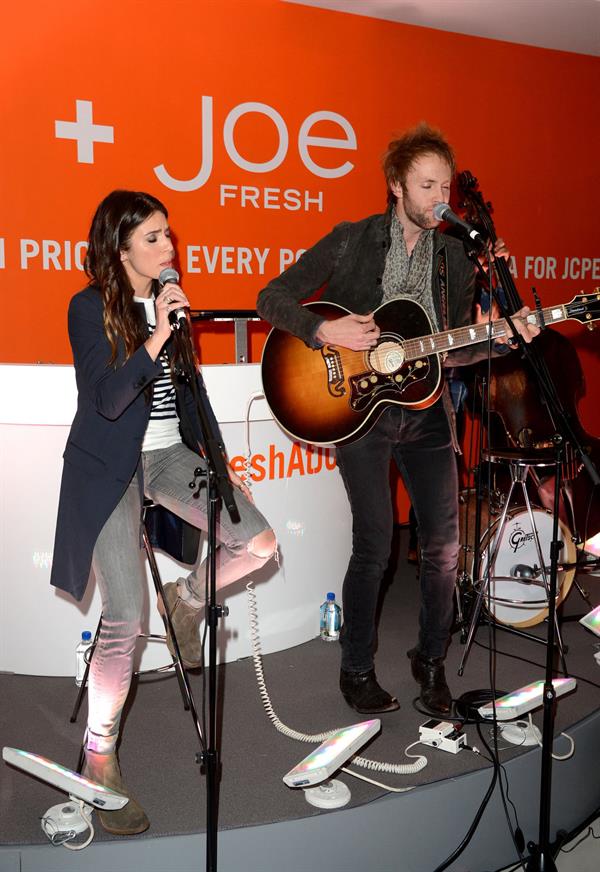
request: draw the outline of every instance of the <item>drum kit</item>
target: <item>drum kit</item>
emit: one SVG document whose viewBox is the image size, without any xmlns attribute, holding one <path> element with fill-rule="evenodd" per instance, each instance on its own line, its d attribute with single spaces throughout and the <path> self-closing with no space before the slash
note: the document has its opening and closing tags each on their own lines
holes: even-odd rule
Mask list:
<svg viewBox="0 0 600 872">
<path fill-rule="evenodd" d="M 554 519 L 552 511 L 532 503 L 527 482 L 539 482 L 538 472 L 555 465 L 555 455 L 547 450 L 515 448 L 498 450 L 484 449 L 480 458 L 493 469 L 510 471 L 510 484 L 501 488 L 490 487 L 478 502 L 475 487 L 461 493 L 459 512 L 461 548 L 457 586 L 457 611 L 465 647 L 459 670 L 461 675 L 482 614 L 499 627 L 545 644 L 545 638 L 525 632 L 547 618 L 550 586 L 551 553 Z M 555 601 L 557 609 L 567 597 L 574 583 L 582 596 L 589 603 L 587 595 L 575 579 L 578 553 L 574 537 L 566 521 L 559 517 L 558 530 L 559 550 Z M 554 621 L 557 646 L 564 664 L 564 654 L 559 624 L 555 613 Z"/>
</svg>

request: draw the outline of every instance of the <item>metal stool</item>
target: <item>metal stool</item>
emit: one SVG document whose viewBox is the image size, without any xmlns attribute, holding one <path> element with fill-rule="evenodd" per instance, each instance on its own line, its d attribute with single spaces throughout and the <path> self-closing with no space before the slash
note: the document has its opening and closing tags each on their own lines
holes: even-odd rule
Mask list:
<svg viewBox="0 0 600 872">
<path fill-rule="evenodd" d="M 151 669 L 136 671 L 134 675 L 150 674 L 166 672 L 174 669 L 177 676 L 183 703 L 185 710 L 191 712 L 199 739 L 202 745 L 202 732 L 186 670 L 183 664 L 179 647 L 172 625 L 170 616 L 166 608 L 161 616 L 165 629 L 165 635 L 151 634 L 142 634 L 137 638 L 157 639 L 165 642 L 169 632 L 173 643 L 174 653 L 171 657 L 172 662 L 163 666 Z M 152 512 L 161 508 L 148 499 L 144 499 L 142 519 L 142 537 L 156 594 L 164 602 L 164 591 L 153 548 L 150 538 L 148 521 Z M 86 667 L 70 719 L 70 724 L 75 722 L 85 693 L 91 660 L 99 635 L 102 623 L 102 616 L 100 616 L 93 641 L 86 656 Z M 84 750 L 82 745 L 77 772 L 82 770 Z"/>
<path fill-rule="evenodd" d="M 531 621 L 521 620 L 521 626 L 530 626 L 546 616 L 549 600 L 549 569 L 542 551 L 539 532 L 535 517 L 547 514 L 532 507 L 526 487 L 526 480 L 531 468 L 555 467 L 556 455 L 547 450 L 518 448 L 501 450 L 487 449 L 482 450 L 482 462 L 506 463 L 510 469 L 511 484 L 499 519 L 488 528 L 490 534 L 487 543 L 486 567 L 481 578 L 473 579 L 473 584 L 478 590 L 461 663 L 459 670 L 460 675 L 473 639 L 483 603 L 486 599 L 509 613 L 504 622 L 489 608 L 490 615 L 501 627 L 538 642 L 545 642 L 534 635 L 513 628 L 520 623 L 508 619 L 520 610 L 538 609 Z M 509 574 L 495 575 L 495 570 L 506 527 L 516 516 L 509 511 L 514 492 L 518 485 L 526 509 L 522 513 L 529 520 L 530 532 L 524 534 L 534 548 L 538 563 L 528 567 L 515 558 L 515 565 L 509 569 Z M 522 584 L 526 589 L 537 587 L 540 591 L 540 598 L 518 598 L 498 595 L 498 581 L 508 587 Z M 557 644 L 565 671 L 564 650 L 556 613 L 554 617 Z M 565 583 L 557 593 L 556 601 L 559 605 L 569 588 Z M 569 548 L 573 547 L 563 535 L 563 544 Z M 519 543 L 515 542 L 515 553 Z M 476 550 L 480 543 L 475 543 Z M 493 525 L 496 529 L 492 535 Z"/>
</svg>

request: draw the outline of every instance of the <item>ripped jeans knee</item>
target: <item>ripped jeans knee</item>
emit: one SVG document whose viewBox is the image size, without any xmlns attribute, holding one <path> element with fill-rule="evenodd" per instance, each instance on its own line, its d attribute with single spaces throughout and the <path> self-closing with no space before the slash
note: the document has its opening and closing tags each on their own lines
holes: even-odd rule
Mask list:
<svg viewBox="0 0 600 872">
<path fill-rule="evenodd" d="M 277 540 L 273 529 L 267 529 L 256 536 L 248 542 L 247 549 L 248 553 L 254 557 L 266 561 L 274 555 L 277 549 Z"/>
</svg>

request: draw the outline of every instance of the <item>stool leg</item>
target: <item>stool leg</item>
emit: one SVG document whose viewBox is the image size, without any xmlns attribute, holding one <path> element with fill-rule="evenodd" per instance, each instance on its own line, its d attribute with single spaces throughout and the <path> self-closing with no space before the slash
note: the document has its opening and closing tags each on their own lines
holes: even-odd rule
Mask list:
<svg viewBox="0 0 600 872">
<path fill-rule="evenodd" d="M 166 607 L 162 616 L 166 632 L 170 633 L 175 653 L 173 657 L 173 662 L 178 680 L 185 710 L 191 712 L 196 730 L 201 744 L 203 745 L 202 732 L 186 670 L 183 666 L 179 647 L 168 610 Z M 164 602 L 164 591 L 154 552 L 148 534 L 145 523 L 142 528 L 143 541 L 149 563 L 151 573 L 157 595 Z"/>
<path fill-rule="evenodd" d="M 164 603 L 164 591 L 154 552 L 147 533 L 145 526 L 143 528 L 143 540 L 157 597 Z M 184 671 L 177 642 L 174 642 L 175 654 L 173 657 L 173 663 L 178 680 L 185 710 L 189 710 L 188 694 L 184 677 Z M 170 617 L 165 607 L 164 614 L 161 615 L 166 633 L 171 632 L 171 639 L 175 639 L 175 635 L 172 628 Z"/>
</svg>

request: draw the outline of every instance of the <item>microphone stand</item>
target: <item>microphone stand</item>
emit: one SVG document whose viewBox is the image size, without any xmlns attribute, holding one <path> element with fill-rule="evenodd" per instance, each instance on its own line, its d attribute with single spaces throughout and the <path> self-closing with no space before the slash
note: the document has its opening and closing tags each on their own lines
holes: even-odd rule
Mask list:
<svg viewBox="0 0 600 872">
<path fill-rule="evenodd" d="M 206 872 L 216 872 L 217 866 L 218 809 L 220 762 L 217 741 L 217 684 L 216 680 L 217 654 L 217 629 L 219 620 L 227 611 L 216 602 L 216 573 L 217 525 L 220 508 L 223 502 L 233 523 L 239 522 L 240 517 L 233 495 L 233 488 L 228 475 L 219 434 L 215 432 L 206 410 L 199 390 L 197 373 L 188 320 L 180 319 L 174 326 L 174 341 L 179 353 L 179 372 L 191 389 L 201 430 L 203 451 L 207 466 L 208 508 L 208 544 L 209 592 L 207 606 L 207 617 L 209 648 L 208 682 L 209 688 L 208 700 L 209 716 L 206 748 L 196 754 L 196 763 L 204 767 L 207 776 L 206 849 Z M 203 474 L 198 469 L 195 474 Z"/>
<path fill-rule="evenodd" d="M 530 854 L 526 867 L 527 872 L 557 872 L 550 840 L 552 757 L 556 703 L 556 693 L 552 682 L 555 634 L 557 582 L 559 552 L 563 544 L 559 540 L 559 518 L 561 481 L 564 445 L 569 442 L 575 447 L 587 472 L 596 486 L 600 483 L 600 476 L 577 436 L 561 403 L 543 357 L 535 352 L 518 333 L 504 303 L 494 287 L 494 298 L 525 359 L 533 371 L 556 432 L 553 438 L 555 453 L 553 520 L 552 542 L 550 546 L 551 568 L 549 581 L 546 656 L 544 691 L 541 763 L 539 829 L 539 843 L 527 843 Z M 492 254 L 491 263 L 513 307 L 517 308 L 520 301 L 505 260 Z M 491 290 L 492 284 L 490 275 L 489 284 Z M 542 320 L 541 327 L 546 327 Z"/>
<path fill-rule="evenodd" d="M 555 616 L 559 551 L 562 545 L 559 540 L 559 508 L 563 442 L 561 436 L 557 435 L 553 439 L 556 453 L 555 458 L 555 476 L 552 541 L 550 546 L 551 566 L 548 599 L 548 624 L 544 689 L 543 696 L 543 723 L 541 757 L 539 832 L 537 846 L 533 841 L 528 843 L 530 856 L 526 866 L 527 872 L 558 872 L 554 862 L 555 852 L 550 843 L 551 791 L 552 771 L 552 752 L 554 737 L 554 724 L 556 709 L 556 693 L 552 682 L 553 670 L 555 623 Z"/>
</svg>

